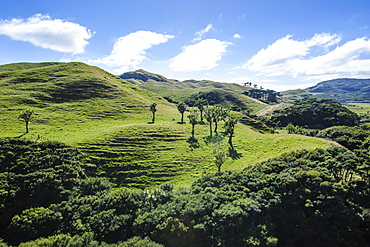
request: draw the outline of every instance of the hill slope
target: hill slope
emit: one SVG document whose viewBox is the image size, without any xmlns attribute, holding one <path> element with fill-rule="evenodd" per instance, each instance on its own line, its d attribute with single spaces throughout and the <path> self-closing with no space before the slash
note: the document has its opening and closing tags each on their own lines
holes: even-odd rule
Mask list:
<svg viewBox="0 0 370 247">
<path fill-rule="evenodd" d="M 315 86 L 304 89 L 292 90 L 281 92 L 283 98 L 290 100 L 300 100 L 305 97 L 327 98 L 335 100 L 342 103 L 355 102 L 370 103 L 370 79 L 356 79 L 342 78 L 326 81 L 320 82 Z"/>
<path fill-rule="evenodd" d="M 0 137 L 20 137 L 32 140 L 45 140 L 58 141 L 79 147 L 87 156 L 89 174 L 108 177 L 119 186 L 134 187 L 154 187 L 169 180 L 178 186 L 187 185 L 204 174 L 217 172 L 213 162 L 213 142 L 224 138 L 220 135 L 214 138 L 208 137 L 208 125 L 196 125 L 195 136 L 199 142 L 190 142 L 191 124 L 177 124 L 180 116 L 175 105 L 168 102 L 158 95 L 131 84 L 101 69 L 81 63 L 53 63 L 31 64 L 22 63 L 0 66 L 0 75 Z M 222 169 L 241 169 L 247 166 L 292 150 L 327 147 L 328 143 L 324 140 L 302 136 L 264 134 L 254 131 L 248 125 L 238 124 L 235 131 L 234 143 L 236 154 L 233 159 L 229 158 Z M 35 115 L 30 124 L 30 133 L 24 134 L 24 122 L 16 118 L 26 109 L 34 109 Z M 157 102 L 156 123 L 148 124 L 151 119 L 149 104 Z M 223 142 L 227 147 L 226 138 Z"/>
<path fill-rule="evenodd" d="M 180 81 L 172 79 L 140 69 L 135 71 L 124 73 L 119 77 L 133 84 L 145 89 L 156 93 L 164 97 L 171 102 L 177 103 L 178 102 L 186 102 L 189 106 L 198 97 L 202 97 L 207 99 L 209 104 L 222 104 L 235 109 L 256 111 L 264 107 L 266 104 L 258 100 L 249 97 L 243 94 L 245 92 L 250 90 L 251 88 L 236 84 L 224 83 L 217 82 L 206 80 L 190 80 Z"/>
</svg>

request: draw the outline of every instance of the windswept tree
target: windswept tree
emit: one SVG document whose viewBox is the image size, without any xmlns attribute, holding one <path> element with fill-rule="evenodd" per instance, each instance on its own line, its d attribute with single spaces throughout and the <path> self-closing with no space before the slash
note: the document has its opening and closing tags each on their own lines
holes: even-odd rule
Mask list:
<svg viewBox="0 0 370 247">
<path fill-rule="evenodd" d="M 186 106 L 185 103 L 182 102 L 178 104 L 177 107 L 178 111 L 181 113 L 181 123 L 182 123 L 184 122 L 183 117 L 184 119 L 184 114 L 186 110 Z"/>
<path fill-rule="evenodd" d="M 234 133 L 235 129 L 235 125 L 237 124 L 239 120 L 237 116 L 231 115 L 230 115 L 226 118 L 224 126 L 225 131 L 224 133 L 229 136 L 229 138 L 228 142 L 230 146 L 231 149 L 234 150 L 234 146 L 233 145 L 232 140 Z"/>
<path fill-rule="evenodd" d="M 150 110 L 152 113 L 152 123 L 156 122 L 155 121 L 155 114 L 157 110 L 156 109 L 157 103 L 152 103 L 150 106 Z"/>
<path fill-rule="evenodd" d="M 195 106 L 199 109 L 200 115 L 200 122 L 203 123 L 203 114 L 204 108 L 207 104 L 207 100 L 206 100 L 202 98 L 198 98 L 195 103 Z"/>
<path fill-rule="evenodd" d="M 215 126 L 214 131 L 214 132 L 217 136 L 218 125 L 218 121 L 219 122 L 225 119 L 228 115 L 230 111 L 231 110 L 226 107 L 221 105 L 216 105 L 213 109 L 214 112 L 213 117 L 213 122 Z"/>
<path fill-rule="evenodd" d="M 198 113 L 195 109 L 194 111 L 193 111 L 188 115 L 189 121 L 192 126 L 192 132 L 191 130 L 192 138 L 193 139 L 195 139 L 194 134 L 195 125 L 198 123 L 199 114 Z"/>
<path fill-rule="evenodd" d="M 25 123 L 26 131 L 25 133 L 28 133 L 29 131 L 29 123 L 33 118 L 34 111 L 32 110 L 27 110 L 23 111 L 19 116 L 18 119 L 22 119 Z"/>
<path fill-rule="evenodd" d="M 212 125 L 214 113 L 214 108 L 206 108 L 204 111 L 204 117 L 209 124 L 210 136 L 212 136 Z"/>
</svg>

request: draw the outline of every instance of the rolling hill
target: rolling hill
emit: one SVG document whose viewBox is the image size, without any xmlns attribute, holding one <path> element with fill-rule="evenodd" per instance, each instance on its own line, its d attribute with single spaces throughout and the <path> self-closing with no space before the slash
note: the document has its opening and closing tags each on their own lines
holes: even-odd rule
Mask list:
<svg viewBox="0 0 370 247">
<path fill-rule="evenodd" d="M 21 138 L 40 141 L 58 141 L 80 148 L 86 156 L 85 168 L 90 176 L 108 176 L 112 182 L 121 187 L 145 187 L 154 188 L 165 182 L 170 182 L 178 186 L 186 186 L 196 179 L 208 173 L 213 173 L 217 170 L 214 165 L 212 152 L 215 141 L 222 141 L 224 136 L 208 137 L 208 125 L 197 125 L 195 129 L 196 143 L 190 141 L 191 124 L 177 124 L 180 117 L 175 104 L 169 102 L 159 95 L 126 81 L 99 68 L 80 63 L 53 63 L 19 63 L 0 66 L 0 138 Z M 309 137 L 284 134 L 268 134 L 253 130 L 245 120 L 243 124 L 237 124 L 235 132 L 234 143 L 237 153 L 234 159 L 229 158 L 222 169 L 239 170 L 245 167 L 293 150 L 327 147 L 329 143 L 325 140 Z M 21 112 L 28 109 L 35 111 L 28 135 L 24 133 L 24 122 L 18 119 Z M 151 116 L 149 106 L 153 101 L 157 103 L 156 123 L 150 125 Z M 252 101 L 248 104 L 262 104 Z M 224 140 L 225 148 L 227 148 L 226 140 Z M 190 85 L 194 82 L 184 82 Z"/>
<path fill-rule="evenodd" d="M 123 73 L 120 78 L 140 87 L 158 94 L 164 97 L 170 102 L 176 103 L 179 102 L 185 102 L 190 105 L 198 97 L 206 98 L 209 104 L 222 104 L 237 110 L 251 110 L 252 112 L 256 112 L 266 106 L 266 104 L 258 100 L 249 97 L 243 94 L 245 92 L 250 90 L 251 88 L 236 84 L 215 82 L 207 80 L 190 80 L 180 81 L 173 79 L 169 79 L 161 75 L 155 74 L 141 69 L 135 71 Z"/>
<path fill-rule="evenodd" d="M 291 100 L 300 100 L 305 97 L 326 98 L 335 100 L 342 103 L 348 103 L 352 102 L 361 103 L 370 103 L 370 79 L 358 79 L 340 78 L 342 79 L 337 79 L 325 81 L 319 83 L 315 86 L 304 89 L 292 90 L 280 92 L 284 99 Z"/>
</svg>

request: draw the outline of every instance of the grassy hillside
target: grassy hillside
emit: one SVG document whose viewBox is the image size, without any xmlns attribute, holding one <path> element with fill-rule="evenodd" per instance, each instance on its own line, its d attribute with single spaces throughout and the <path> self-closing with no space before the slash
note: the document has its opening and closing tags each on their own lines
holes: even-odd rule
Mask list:
<svg viewBox="0 0 370 247">
<path fill-rule="evenodd" d="M 87 155 L 88 171 L 91 175 L 109 176 L 118 186 L 135 187 L 155 187 L 159 184 L 169 181 L 179 186 L 188 185 L 195 179 L 217 170 L 213 163 L 213 141 L 223 138 L 208 138 L 208 125 L 197 125 L 195 131 L 197 143 L 188 142 L 192 126 L 188 124 L 178 124 L 180 117 L 175 105 L 168 102 L 158 95 L 133 85 L 96 67 L 92 67 L 82 63 L 53 63 L 31 64 L 22 63 L 1 66 L 0 79 L 0 137 L 18 137 L 34 140 L 48 140 L 64 142 L 69 145 L 77 146 Z M 222 169 L 238 169 L 292 150 L 325 147 L 329 145 L 327 141 L 310 137 L 280 134 L 263 134 L 253 130 L 248 126 L 239 123 L 236 128 L 234 143 L 237 152 L 233 159 L 229 158 Z M 24 135 L 25 125 L 18 117 L 22 111 L 28 109 L 34 110 L 35 114 L 30 124 L 30 132 Z M 157 102 L 156 123 L 148 124 L 151 119 L 149 104 Z M 224 139 L 225 149 L 228 148 Z"/>
<path fill-rule="evenodd" d="M 263 108 L 266 104 L 258 100 L 249 97 L 241 93 L 243 93 L 250 90 L 251 88 L 236 84 L 215 82 L 207 80 L 190 80 L 180 81 L 172 79 L 169 79 L 161 75 L 148 72 L 144 70 L 135 70 L 137 71 L 127 72 L 119 76 L 123 79 L 133 84 L 162 96 L 171 102 L 189 102 L 193 100 L 201 93 L 206 98 L 210 104 L 220 104 L 241 109 L 250 109 L 253 113 Z"/>
</svg>

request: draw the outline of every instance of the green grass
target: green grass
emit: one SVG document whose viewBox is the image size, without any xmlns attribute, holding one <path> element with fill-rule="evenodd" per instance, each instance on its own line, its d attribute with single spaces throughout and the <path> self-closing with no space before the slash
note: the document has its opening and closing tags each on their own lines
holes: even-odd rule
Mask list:
<svg viewBox="0 0 370 247">
<path fill-rule="evenodd" d="M 348 108 L 352 111 L 358 114 L 359 115 L 370 115 L 370 103 L 349 103 L 345 106 Z"/>
<path fill-rule="evenodd" d="M 176 187 L 187 186 L 205 174 L 216 172 L 212 152 L 215 140 L 221 141 L 227 150 L 226 139 L 220 138 L 210 139 L 208 125 L 197 125 L 195 131 L 197 143 L 189 143 L 191 124 L 178 124 L 181 116 L 175 105 L 169 103 L 158 95 L 132 85 L 98 68 L 79 63 L 48 63 L 39 65 L 35 64 L 17 64 L 5 66 L 0 74 L 0 86 L 2 94 L 0 96 L 0 137 L 19 137 L 37 141 L 47 140 L 58 141 L 80 148 L 86 155 L 86 168 L 89 174 L 109 177 L 118 186 L 130 187 L 153 188 L 165 182 L 172 182 Z M 248 126 L 239 123 L 235 130 L 234 144 L 238 158 L 229 158 L 221 170 L 238 170 L 261 161 L 277 156 L 282 153 L 300 149 L 326 148 L 329 144 L 326 140 L 297 135 L 277 134 L 263 134 L 253 130 Z M 35 110 L 35 115 L 29 126 L 30 132 L 24 136 L 25 124 L 17 117 L 25 108 Z M 151 117 L 148 105 L 157 101 L 156 123 L 150 125 Z M 222 122 L 218 129 L 222 132 Z"/>
</svg>

